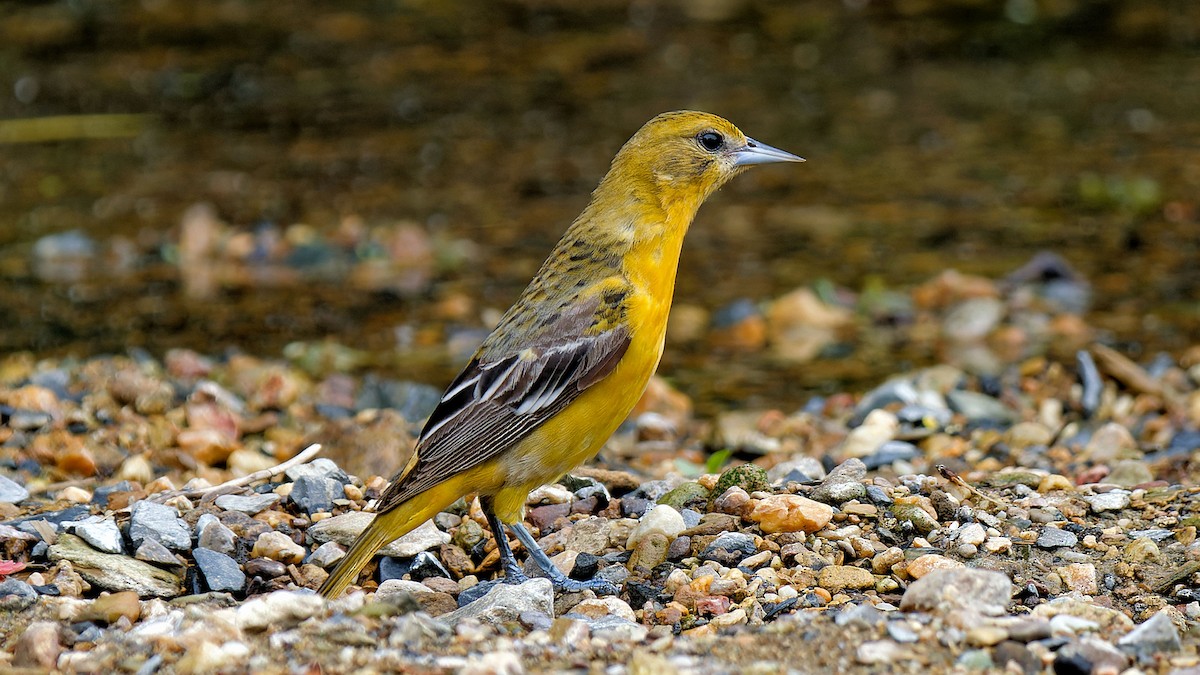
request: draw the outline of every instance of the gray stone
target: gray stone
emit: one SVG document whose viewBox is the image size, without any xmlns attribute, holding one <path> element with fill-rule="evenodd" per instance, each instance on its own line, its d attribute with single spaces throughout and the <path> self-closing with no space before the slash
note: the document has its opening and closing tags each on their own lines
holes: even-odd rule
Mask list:
<svg viewBox="0 0 1200 675">
<path fill-rule="evenodd" d="M 235 620 L 239 628 L 249 631 L 260 631 L 269 628 L 279 630 L 289 627 L 314 615 L 326 605 L 325 600 L 313 592 L 306 590 L 294 591 L 280 590 L 265 595 L 252 598 L 241 605 L 236 611 Z"/>
<path fill-rule="evenodd" d="M 964 415 L 972 422 L 990 421 L 1004 423 L 1011 423 L 1017 420 L 1015 413 L 998 400 L 985 394 L 969 391 L 956 389 L 947 393 L 946 397 L 951 409 Z"/>
<path fill-rule="evenodd" d="M 899 643 L 915 643 L 920 639 L 918 634 L 907 621 L 900 620 L 898 621 L 889 621 L 886 625 L 886 629 L 889 636 L 895 641 Z"/>
<path fill-rule="evenodd" d="M 305 562 L 311 563 L 323 568 L 329 568 L 346 556 L 346 549 L 336 542 L 326 542 L 317 547 L 309 556 Z"/>
<path fill-rule="evenodd" d="M 857 458 L 852 458 L 843 462 L 832 470 L 812 493 L 812 498 L 818 501 L 835 504 L 840 504 L 850 500 L 862 498 L 866 493 L 866 486 L 861 482 L 867 473 L 867 468 L 863 461 Z"/>
<path fill-rule="evenodd" d="M 517 621 L 524 612 L 539 612 L 553 618 L 554 591 L 550 580 L 543 578 L 535 578 L 518 585 L 503 583 L 495 585 L 482 597 L 442 617 L 448 624 L 453 625 L 465 618 L 473 618 L 489 623 L 496 624 Z"/>
<path fill-rule="evenodd" d="M 138 547 L 134 554 L 136 559 L 162 566 L 172 566 L 177 567 L 182 565 L 179 559 L 164 546 L 154 539 L 146 538 Z"/>
<path fill-rule="evenodd" d="M 185 551 L 190 549 L 192 540 L 185 522 L 178 517 L 178 511 L 173 507 L 142 499 L 134 505 L 131 512 L 130 537 L 134 544 L 138 545 L 148 538 L 155 540 L 172 550 Z"/>
<path fill-rule="evenodd" d="M 289 468 L 284 474 L 292 481 L 296 481 L 303 477 L 313 477 L 330 478 L 341 484 L 349 483 L 349 476 L 329 458 L 317 458 L 310 462 Z"/>
<path fill-rule="evenodd" d="M 1071 532 L 1052 527 L 1045 527 L 1036 542 L 1039 547 L 1048 549 L 1060 547 L 1072 547 L 1076 545 L 1078 541 L 1077 535 Z"/>
<path fill-rule="evenodd" d="M 1086 496 L 1082 498 L 1089 504 L 1090 510 L 1094 513 L 1099 513 L 1107 511 L 1117 511 L 1128 507 L 1130 503 L 1130 493 L 1124 490 L 1113 490 L 1106 493 Z"/>
<path fill-rule="evenodd" d="M 295 480 L 289 498 L 294 503 L 309 514 L 332 511 L 334 499 L 344 498 L 343 484 L 337 480 L 323 476 L 311 475 L 303 475 Z"/>
<path fill-rule="evenodd" d="M 1012 583 L 1004 573 L 982 569 L 963 568 L 959 569 L 939 569 L 929 573 L 912 583 L 904 593 L 900 606 L 901 611 L 923 611 L 944 613 L 954 610 L 965 610 L 983 615 L 996 616 L 1004 614 L 1013 591 Z"/>
<path fill-rule="evenodd" d="M 1129 657 L 1108 643 L 1098 638 L 1086 637 L 1072 641 L 1059 649 L 1055 655 L 1054 672 L 1078 672 L 1082 673 L 1121 672 L 1129 666 Z"/>
<path fill-rule="evenodd" d="M 0 475 L 0 502 L 6 503 L 17 504 L 30 497 L 30 493 L 26 488 L 5 476 Z"/>
<path fill-rule="evenodd" d="M 725 532 L 720 535 L 709 544 L 700 555 L 702 559 L 715 561 L 727 567 L 734 567 L 742 560 L 758 552 L 753 537 L 742 532 Z"/>
<path fill-rule="evenodd" d="M 56 544 L 48 548 L 49 559 L 53 562 L 67 559 L 85 580 L 103 590 L 118 591 L 132 590 L 142 597 L 173 597 L 183 592 L 182 578 L 142 561 L 122 555 L 106 553 L 95 550 L 79 537 L 69 534 L 59 535 Z"/>
<path fill-rule="evenodd" d="M 238 511 L 252 516 L 273 506 L 282 499 L 279 495 L 271 493 L 264 494 L 242 495 L 226 494 L 216 498 L 215 503 L 217 507 L 227 511 Z"/>
<path fill-rule="evenodd" d="M 8 611 L 20 611 L 34 604 L 37 600 L 37 593 L 31 585 L 20 580 L 10 578 L 0 581 L 0 609 Z"/>
<path fill-rule="evenodd" d="M 1121 649 L 1134 655 L 1140 659 L 1146 658 L 1162 652 L 1177 652 L 1182 648 L 1180 635 L 1167 610 L 1163 609 L 1119 639 L 1117 644 Z"/>
<path fill-rule="evenodd" d="M 197 542 L 198 547 L 233 556 L 236 550 L 237 535 L 212 514 L 204 514 L 197 522 L 197 529 L 198 533 Z"/>
<path fill-rule="evenodd" d="M 374 514 L 358 511 L 343 514 L 322 520 L 314 524 L 307 531 L 314 541 L 324 543 L 330 540 L 348 547 L 374 518 Z M 427 521 L 410 532 L 384 546 L 377 555 L 407 558 L 450 541 L 450 535 L 439 530 L 431 521 Z"/>
<path fill-rule="evenodd" d="M 219 552 L 204 548 L 197 548 L 192 553 L 208 587 L 214 591 L 225 591 L 234 592 L 241 591 L 245 585 L 246 579 L 244 574 L 235 560 L 227 555 Z"/>
<path fill-rule="evenodd" d="M 594 618 L 575 613 L 568 613 L 566 617 L 575 620 L 583 621 L 589 628 L 593 636 L 609 640 L 640 642 L 648 636 L 648 630 L 645 626 L 616 615 L 604 615 Z"/>
<path fill-rule="evenodd" d="M 53 421 L 53 417 L 49 413 L 38 411 L 19 409 L 13 411 L 9 417 L 8 426 L 14 429 L 29 431 L 36 430 L 48 425 Z"/>
<path fill-rule="evenodd" d="M 117 554 L 124 553 L 124 549 L 120 530 L 114 520 L 96 516 L 74 523 L 68 527 L 65 523 L 63 528 L 73 532 L 99 551 Z"/>
</svg>

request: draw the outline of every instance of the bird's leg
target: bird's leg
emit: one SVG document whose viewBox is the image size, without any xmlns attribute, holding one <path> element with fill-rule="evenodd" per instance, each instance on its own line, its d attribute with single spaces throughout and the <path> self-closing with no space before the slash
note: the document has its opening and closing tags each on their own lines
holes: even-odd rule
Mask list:
<svg viewBox="0 0 1200 675">
<path fill-rule="evenodd" d="M 505 582 L 518 584 L 528 580 L 528 577 L 516 560 L 507 539 L 507 535 L 503 525 L 495 513 L 491 499 L 480 497 L 480 503 L 489 525 L 493 533 L 505 572 Z"/>
<path fill-rule="evenodd" d="M 613 595 L 619 592 L 617 586 L 611 582 L 604 579 L 596 578 L 584 581 L 569 578 L 559 570 L 548 556 L 540 547 L 523 523 L 517 522 L 508 526 L 526 548 L 534 562 L 538 565 L 551 581 L 554 587 L 564 591 L 571 592 L 586 590 L 592 590 L 599 594 Z"/>
</svg>

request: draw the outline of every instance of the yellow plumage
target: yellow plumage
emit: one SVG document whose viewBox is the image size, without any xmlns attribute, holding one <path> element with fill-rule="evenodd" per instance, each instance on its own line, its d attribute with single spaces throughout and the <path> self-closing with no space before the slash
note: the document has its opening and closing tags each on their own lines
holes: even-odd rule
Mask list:
<svg viewBox="0 0 1200 675">
<path fill-rule="evenodd" d="M 329 598 L 345 589 L 379 548 L 407 532 L 466 494 L 479 493 L 494 530 L 507 523 L 544 568 L 549 564 L 521 523 L 528 491 L 557 478 L 594 455 L 632 409 L 659 363 L 683 239 L 698 208 L 713 191 L 752 164 L 803 160 L 750 139 L 728 121 L 706 113 L 685 111 L 662 114 L 646 124 L 621 148 L 588 205 L 558 243 L 543 267 L 445 394 L 419 439 L 414 460 L 394 478 L 379 502 L 379 513 L 320 589 Z M 519 574 L 502 531 L 495 532 L 509 576 Z M 567 580 L 547 569 L 557 586 L 588 583 Z"/>
</svg>

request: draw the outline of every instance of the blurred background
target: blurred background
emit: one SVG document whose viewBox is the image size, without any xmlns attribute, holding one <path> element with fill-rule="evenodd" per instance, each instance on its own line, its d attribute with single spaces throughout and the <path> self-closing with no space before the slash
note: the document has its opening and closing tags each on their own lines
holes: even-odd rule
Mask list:
<svg viewBox="0 0 1200 675">
<path fill-rule="evenodd" d="M 1069 282 L 1060 314 L 1080 317 L 1087 328 L 986 325 L 981 334 L 1024 356 L 1051 348 L 1061 335 L 1106 341 L 1136 358 L 1187 348 L 1200 332 L 1200 3 L 1062 0 L 975 1 L 531 0 L 315 2 L 71 0 L 0 5 L 0 353 L 85 356 L 142 349 L 156 356 L 173 347 L 308 360 L 312 367 L 367 370 L 443 385 L 515 297 L 586 200 L 619 146 L 646 120 L 665 109 L 694 108 L 722 114 L 757 139 L 809 158 L 805 165 L 761 168 L 734 181 L 703 208 L 685 245 L 669 347 L 660 371 L 704 407 L 800 404 L 811 394 L 871 383 L 903 369 L 948 358 L 947 335 L 919 330 L 941 296 L 1001 295 L 1011 317 L 1013 281 Z M 800 324 L 829 323 L 810 349 L 781 349 L 780 314 L 792 311 Z"/>
</svg>

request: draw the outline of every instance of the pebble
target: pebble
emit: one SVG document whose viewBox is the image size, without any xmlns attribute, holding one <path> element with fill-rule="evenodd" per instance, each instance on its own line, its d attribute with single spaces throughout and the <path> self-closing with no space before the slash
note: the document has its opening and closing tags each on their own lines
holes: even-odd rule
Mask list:
<svg viewBox="0 0 1200 675">
<path fill-rule="evenodd" d="M 636 622 L 636 617 L 632 608 L 624 601 L 617 597 L 608 596 L 599 598 L 586 599 L 575 605 L 571 610 L 571 614 L 578 614 L 593 620 L 607 615 L 616 616 L 631 622 Z"/>
<path fill-rule="evenodd" d="M 1168 610 L 1164 608 L 1160 610 L 1149 619 L 1136 627 L 1118 640 L 1117 644 L 1120 649 L 1131 653 L 1139 659 L 1150 659 L 1157 654 L 1180 651 L 1182 647 L 1180 634 L 1174 623 Z"/>
<path fill-rule="evenodd" d="M 415 600 L 422 610 L 433 616 L 439 616 L 450 613 L 458 609 L 458 602 L 451 594 L 441 591 L 436 591 L 417 581 L 394 579 L 388 579 L 381 583 L 375 593 L 375 601 L 402 605 L 402 597 L 407 596 Z"/>
<path fill-rule="evenodd" d="M 294 481 L 292 489 L 289 495 L 289 499 L 306 513 L 311 515 L 320 512 L 328 512 L 332 510 L 334 500 L 344 498 L 342 483 L 337 480 L 321 475 L 302 475 Z"/>
<path fill-rule="evenodd" d="M 326 542 L 315 548 L 306 561 L 319 567 L 328 569 L 345 557 L 346 551 L 343 546 L 335 542 Z"/>
<path fill-rule="evenodd" d="M 93 547 L 102 552 L 117 554 L 124 553 L 124 548 L 120 531 L 115 521 L 111 519 L 98 516 L 93 516 L 84 520 L 73 523 L 68 531 L 73 532 Z"/>
<path fill-rule="evenodd" d="M 242 495 L 226 494 L 217 497 L 214 502 L 217 507 L 227 511 L 236 511 L 252 515 L 259 513 L 273 506 L 280 501 L 281 496 L 271 493 L 262 494 Z"/>
<path fill-rule="evenodd" d="M 1085 637 L 1070 642 L 1059 649 L 1054 656 L 1053 666 L 1055 673 L 1119 673 L 1125 671 L 1129 664 L 1129 657 L 1107 642 L 1093 637 Z"/>
<path fill-rule="evenodd" d="M 875 578 L 871 571 L 857 567 L 840 565 L 831 565 L 821 569 L 818 575 L 818 582 L 820 586 L 834 593 L 847 589 L 860 589 L 873 587 L 875 583 Z"/>
<path fill-rule="evenodd" d="M 98 621 L 111 625 L 123 616 L 131 623 L 138 621 L 142 613 L 141 605 L 137 594 L 131 591 L 123 591 L 102 595 L 94 600 L 81 612 L 75 617 L 75 621 Z"/>
<path fill-rule="evenodd" d="M 181 564 L 178 558 L 155 539 L 148 538 L 142 542 L 135 552 L 135 559 L 147 562 L 162 566 L 178 566 Z"/>
<path fill-rule="evenodd" d="M 122 555 L 105 553 L 95 550 L 80 538 L 69 534 L 60 535 L 55 544 L 48 548 L 48 557 L 53 562 L 67 560 L 91 584 L 105 590 L 116 591 L 130 590 L 135 592 L 141 597 L 173 597 L 181 594 L 183 586 L 181 578 L 163 569 L 139 560 Z"/>
<path fill-rule="evenodd" d="M 18 504 L 29 498 L 30 494 L 25 487 L 5 476 L 0 475 L 0 503 Z"/>
<path fill-rule="evenodd" d="M 1130 505 L 1130 492 L 1123 490 L 1113 490 L 1106 493 L 1086 496 L 1082 498 L 1088 503 L 1090 510 L 1094 513 L 1099 513 L 1109 511 L 1117 511 L 1125 508 Z"/>
<path fill-rule="evenodd" d="M 332 541 L 348 547 L 375 517 L 373 513 L 354 511 L 321 520 L 310 527 L 307 532 L 315 541 L 322 543 Z M 421 552 L 450 542 L 450 535 L 440 530 L 430 521 L 426 521 L 410 532 L 384 546 L 377 554 L 403 558 L 412 557 Z"/>
<path fill-rule="evenodd" d="M 961 568 L 934 570 L 913 582 L 904 593 L 900 605 L 901 611 L 923 611 L 944 613 L 954 610 L 961 609 L 988 616 L 1004 615 L 1013 592 L 1013 586 L 1006 574 L 982 569 Z"/>
<path fill-rule="evenodd" d="M 1071 563 L 1056 570 L 1068 590 L 1088 595 L 1096 595 L 1099 591 L 1096 566 L 1091 563 Z"/>
<path fill-rule="evenodd" d="M 246 578 L 237 562 L 229 556 L 219 552 L 203 548 L 196 548 L 192 553 L 209 589 L 216 591 L 240 592 L 245 586 Z"/>
<path fill-rule="evenodd" d="M 236 549 L 237 535 L 211 514 L 204 514 L 197 522 L 197 546 L 229 555 L 233 555 Z"/>
<path fill-rule="evenodd" d="M 171 550 L 186 551 L 191 548 L 192 540 L 186 524 L 179 517 L 179 512 L 173 507 L 143 499 L 132 507 L 129 535 L 135 545 L 139 545 L 147 538 L 155 540 Z"/>
<path fill-rule="evenodd" d="M 969 523 L 958 529 L 956 538 L 959 543 L 976 546 L 983 544 L 987 540 L 987 535 L 983 526 L 978 523 Z"/>
<path fill-rule="evenodd" d="M 812 494 L 814 500 L 834 504 L 840 504 L 855 499 L 860 499 L 866 495 L 866 485 L 862 482 L 866 475 L 867 467 L 862 460 L 853 457 L 840 464 L 831 471 Z"/>
<path fill-rule="evenodd" d="M 860 458 L 870 455 L 875 452 L 886 442 L 894 439 L 899 429 L 899 421 L 895 414 L 880 408 L 869 412 L 862 424 L 849 432 L 839 451 L 841 456 L 851 458 Z"/>
<path fill-rule="evenodd" d="M 57 670 L 58 659 L 63 650 L 60 625 L 53 621 L 36 621 L 31 623 L 17 639 L 13 648 L 13 658 L 12 665 L 18 668 L 26 668 L 49 672 Z"/>
<path fill-rule="evenodd" d="M 255 542 L 250 556 L 266 558 L 279 561 L 285 564 L 297 564 L 303 561 L 308 550 L 296 543 L 289 537 L 281 532 L 275 531 L 268 531 L 259 535 Z"/>
<path fill-rule="evenodd" d="M 833 515 L 833 508 L 826 504 L 794 494 L 775 494 L 760 500 L 749 515 L 749 519 L 758 523 L 764 533 L 793 532 L 812 533 L 822 529 L 829 523 Z"/>
<path fill-rule="evenodd" d="M 243 565 L 243 570 L 247 577 L 253 578 L 258 577 L 265 579 L 270 579 L 280 577 L 287 573 L 287 568 L 285 564 L 276 560 L 265 558 L 252 558 Z"/>
<path fill-rule="evenodd" d="M 239 628 L 249 631 L 259 631 L 272 628 L 282 629 L 300 622 L 322 610 L 326 603 L 320 596 L 310 591 L 294 591 L 280 590 L 261 596 L 251 598 L 238 607 L 235 614 L 235 619 Z"/>
<path fill-rule="evenodd" d="M 753 536 L 740 532 L 725 532 L 712 541 L 701 553 L 700 557 L 705 560 L 712 560 L 728 567 L 733 567 L 746 558 L 758 552 Z"/>
<path fill-rule="evenodd" d="M 1078 537 L 1074 533 L 1054 527 L 1045 527 L 1038 537 L 1036 542 L 1039 547 L 1047 549 L 1062 547 L 1073 547 L 1077 545 L 1078 541 Z"/>
<path fill-rule="evenodd" d="M 12 612 L 23 610 L 37 602 L 38 594 L 30 584 L 15 578 L 6 578 L 0 582 L 0 609 Z"/>
<path fill-rule="evenodd" d="M 498 624 L 516 621 L 526 612 L 534 612 L 552 618 L 554 610 L 554 592 L 550 580 L 545 578 L 533 578 L 521 584 L 500 583 L 490 588 L 487 593 L 478 599 L 442 617 L 450 626 L 466 619 L 476 619 L 487 623 Z"/>
<path fill-rule="evenodd" d="M 631 532 L 626 542 L 626 547 L 631 549 L 635 547 L 639 541 L 651 534 L 657 533 L 665 536 L 668 540 L 672 540 L 687 528 L 682 515 L 674 508 L 665 504 L 660 504 L 655 506 L 643 515 Z"/>
</svg>

